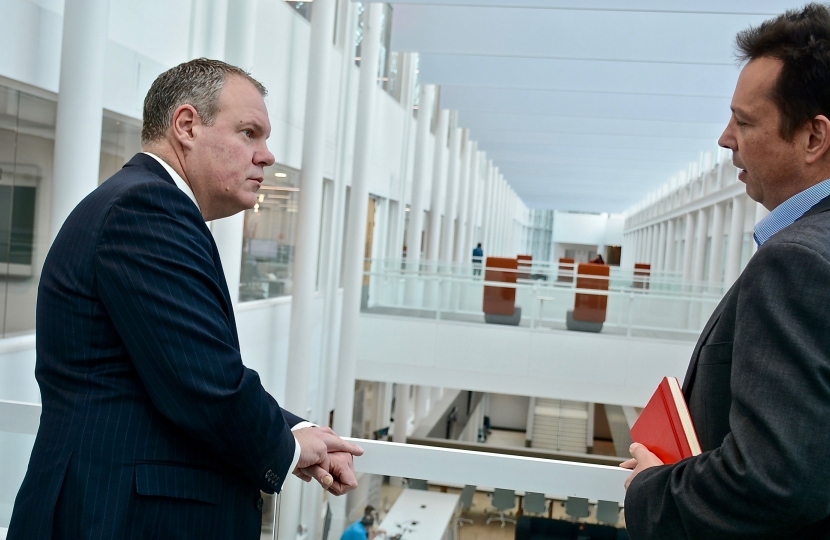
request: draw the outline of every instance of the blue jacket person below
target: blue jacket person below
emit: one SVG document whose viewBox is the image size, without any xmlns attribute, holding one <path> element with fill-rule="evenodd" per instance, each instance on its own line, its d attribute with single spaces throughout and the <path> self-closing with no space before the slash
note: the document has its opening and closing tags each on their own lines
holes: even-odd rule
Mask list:
<svg viewBox="0 0 830 540">
<path fill-rule="evenodd" d="M 16 499 L 7 540 L 84 539 L 258 539 L 261 526 L 262 492 L 279 492 L 288 473 L 315 479 L 336 496 L 356 487 L 352 458 L 363 450 L 342 440 L 328 428 L 317 428 L 281 408 L 263 388 L 257 373 L 243 366 L 232 305 L 217 249 L 206 223 L 254 206 L 265 168 L 275 162 L 265 143 L 271 129 L 263 98 L 266 89 L 242 70 L 221 62 L 199 59 L 175 67 L 159 76 L 145 98 L 142 137 L 144 150 L 82 201 L 67 218 L 49 251 L 41 276 L 38 293 L 36 374 L 44 408 L 27 472 Z"/>
</svg>

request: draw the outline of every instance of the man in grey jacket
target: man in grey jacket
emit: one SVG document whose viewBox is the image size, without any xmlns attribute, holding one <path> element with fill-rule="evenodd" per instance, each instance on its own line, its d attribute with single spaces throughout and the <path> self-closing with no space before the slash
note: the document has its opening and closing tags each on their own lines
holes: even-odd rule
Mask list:
<svg viewBox="0 0 830 540">
<path fill-rule="evenodd" d="M 772 212 L 756 226 L 754 237 L 759 249 L 705 326 L 690 362 L 683 389 L 704 453 L 668 466 L 641 445 L 631 445 L 632 459 L 622 465 L 634 471 L 626 483 L 626 522 L 632 539 L 745 539 L 830 538 L 830 315 L 830 8 L 814 3 L 799 11 L 791 11 L 740 33 L 736 39 L 740 59 L 745 62 L 732 99 L 732 116 L 718 144 L 733 151 L 733 160 L 750 196 Z"/>
</svg>

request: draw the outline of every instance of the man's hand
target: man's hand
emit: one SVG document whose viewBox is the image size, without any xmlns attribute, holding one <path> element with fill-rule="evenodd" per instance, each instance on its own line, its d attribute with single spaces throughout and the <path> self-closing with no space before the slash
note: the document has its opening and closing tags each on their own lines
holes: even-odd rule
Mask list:
<svg viewBox="0 0 830 540">
<path fill-rule="evenodd" d="M 620 464 L 620 467 L 627 469 L 633 469 L 632 473 L 627 479 L 624 484 L 626 491 L 635 477 L 642 471 L 646 469 L 664 464 L 656 455 L 651 452 L 643 445 L 639 443 L 633 443 L 630 447 L 629 451 L 633 457 L 630 459 Z"/>
<path fill-rule="evenodd" d="M 310 427 L 294 431 L 293 435 L 300 444 L 301 452 L 299 460 L 293 474 L 307 482 L 314 478 L 325 488 L 335 494 L 342 494 L 355 488 L 357 484 L 352 465 L 352 455 L 359 456 L 363 454 L 363 449 L 358 446 L 343 440 L 332 430 L 327 427 Z M 345 458 L 338 454 L 345 454 L 348 458 L 348 463 L 344 470 Z M 341 489 L 346 489 L 340 493 L 334 492 Z M 340 477 L 345 474 L 345 478 Z"/>
</svg>

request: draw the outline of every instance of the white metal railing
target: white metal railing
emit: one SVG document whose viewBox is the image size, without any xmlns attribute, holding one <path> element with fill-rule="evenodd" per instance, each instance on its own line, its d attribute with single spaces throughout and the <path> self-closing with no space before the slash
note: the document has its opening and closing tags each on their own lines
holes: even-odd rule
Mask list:
<svg viewBox="0 0 830 540">
<path fill-rule="evenodd" d="M 427 479 L 450 484 L 470 484 L 483 487 L 512 489 L 519 491 L 544 493 L 552 497 L 577 496 L 595 500 L 624 501 L 623 483 L 629 472 L 618 467 L 444 448 L 346 438 L 364 448 L 364 455 L 354 460 L 356 472 L 402 477 Z M 37 433 L 41 409 L 40 404 L 13 402 L 0 400 L 0 432 L 30 434 Z M 4 490 L 16 492 L 19 486 L 3 486 Z M 5 461 L 0 458 L 0 469 Z"/>
<path fill-rule="evenodd" d="M 523 308 L 522 316 L 532 328 L 565 324 L 568 310 L 573 310 L 576 293 L 608 297 L 605 327 L 630 335 L 649 333 L 664 333 L 658 337 L 687 339 L 698 334 L 723 296 L 718 293 L 663 290 L 635 287 L 630 283 L 620 284 L 611 276 L 607 290 L 576 288 L 576 279 L 566 282 L 545 280 L 521 279 L 514 283 L 484 281 L 485 275 L 459 274 L 436 272 L 413 273 L 399 270 L 365 272 L 370 280 L 370 294 L 368 307 L 400 309 L 400 314 L 423 315 L 423 311 L 432 312 L 436 319 L 452 319 L 461 316 L 482 316 L 484 286 L 516 289 L 516 305 Z M 600 276 L 584 275 L 593 280 L 604 279 Z M 529 273 L 524 268 L 518 273 Z"/>
</svg>

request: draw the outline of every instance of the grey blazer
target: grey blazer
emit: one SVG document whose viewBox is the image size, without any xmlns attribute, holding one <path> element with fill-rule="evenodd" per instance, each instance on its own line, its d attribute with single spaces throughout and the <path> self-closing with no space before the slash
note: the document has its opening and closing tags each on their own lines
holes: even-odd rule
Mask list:
<svg viewBox="0 0 830 540">
<path fill-rule="evenodd" d="M 633 480 L 625 499 L 626 523 L 632 540 L 708 539 L 830 539 L 830 196 L 821 201 L 794 224 L 777 233 L 762 246 L 718 306 L 703 331 L 692 356 L 683 388 L 704 453 L 676 464 L 646 469 Z"/>
</svg>

